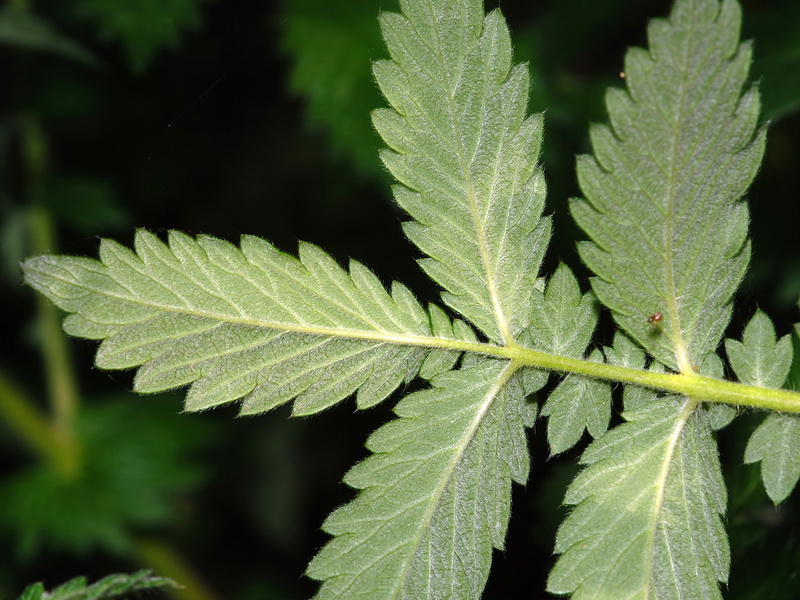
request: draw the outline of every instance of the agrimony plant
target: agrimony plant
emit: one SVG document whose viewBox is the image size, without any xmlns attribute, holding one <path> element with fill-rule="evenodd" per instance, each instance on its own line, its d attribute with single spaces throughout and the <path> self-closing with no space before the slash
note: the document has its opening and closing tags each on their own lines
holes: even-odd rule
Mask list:
<svg viewBox="0 0 800 600">
<path fill-rule="evenodd" d="M 425 254 L 420 266 L 442 289 L 442 305 L 423 307 L 401 283 L 387 291 L 369 270 L 353 260 L 345 270 L 317 247 L 302 244 L 296 259 L 257 238 L 243 237 L 239 248 L 212 237 L 169 233 L 168 244 L 141 230 L 132 250 L 103 240 L 99 260 L 51 256 L 32 258 L 23 265 L 28 282 L 69 313 L 63 325 L 70 334 L 101 341 L 96 364 L 110 369 L 138 368 L 134 388 L 146 393 L 187 385 L 186 409 L 201 410 L 241 399 L 241 413 L 256 414 L 293 400 L 294 414 L 313 414 L 355 393 L 358 407 L 370 407 L 416 376 L 430 383 L 397 403 L 395 420 L 378 429 L 366 443 L 373 454 L 344 477 L 359 495 L 325 520 L 331 539 L 309 566 L 308 575 L 322 582 L 318 598 L 478 598 L 487 579 L 492 549 L 504 547 L 512 482 L 525 483 L 529 469 L 525 430 L 536 420 L 535 394 L 555 371 L 554 388 L 542 405 L 553 453 L 571 448 L 586 430 L 595 439 L 580 459 L 585 467 L 568 489 L 565 502 L 575 507 L 558 532 L 554 547 L 559 556 L 548 582 L 548 591 L 580 598 L 718 598 L 729 571 L 729 549 L 721 518 L 727 502 L 713 433 L 734 419 L 736 405 L 773 410 L 753 435 L 744 460 L 761 461 L 765 488 L 776 503 L 789 495 L 800 473 L 797 419 L 800 394 L 782 389 L 792 357 L 788 337 L 777 341 L 770 318 L 758 312 L 739 340 L 726 340 L 728 361 L 739 382 L 725 381 L 718 349 L 730 317 L 732 299 L 749 261 L 748 210 L 742 199 L 758 168 L 764 145 L 757 89 L 744 91 L 751 49 L 739 41 L 740 8 L 734 0 L 678 0 L 669 18 L 651 23 L 648 50 L 632 49 L 625 60 L 627 90 L 609 90 L 607 101 L 611 124 L 592 127 L 593 155 L 578 159 L 578 176 L 586 199 L 572 201 L 572 214 L 591 239 L 580 244 L 580 255 L 595 274 L 588 294 L 565 265 L 546 281 L 538 276 L 552 228 L 544 212 L 545 183 L 538 158 L 543 129 L 542 115 L 525 115 L 529 84 L 526 66 L 512 66 L 509 32 L 499 11 L 485 14 L 479 0 L 403 0 L 401 14 L 384 13 L 379 20 L 392 59 L 374 64 L 374 76 L 391 107 L 373 112 L 373 123 L 388 146 L 380 157 L 398 182 L 394 198 L 410 216 L 403 230 Z M 601 305 L 610 311 L 618 327 L 612 346 L 600 349 L 592 339 Z M 625 382 L 623 423 L 609 431 L 612 397 L 609 382 Z"/>
</svg>

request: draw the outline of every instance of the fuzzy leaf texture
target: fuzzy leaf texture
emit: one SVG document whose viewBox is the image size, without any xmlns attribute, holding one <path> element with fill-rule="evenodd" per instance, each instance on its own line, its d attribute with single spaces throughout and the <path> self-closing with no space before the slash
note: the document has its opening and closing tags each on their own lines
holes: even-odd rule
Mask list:
<svg viewBox="0 0 800 600">
<path fill-rule="evenodd" d="M 512 50 L 508 29 L 499 10 L 485 15 L 480 0 L 405 0 L 400 3 L 404 14 L 383 13 L 379 20 L 392 59 L 374 64 L 374 75 L 391 108 L 374 111 L 373 124 L 390 148 L 381 152 L 383 162 L 402 185 L 395 187 L 396 202 L 414 219 L 405 224 L 406 235 L 429 257 L 420 261 L 423 270 L 445 289 L 443 300 L 478 327 L 494 342 L 510 342 L 528 323 L 531 293 L 550 234 L 550 220 L 541 218 L 545 191 L 543 175 L 537 164 L 542 135 L 542 115 L 526 116 L 529 82 L 526 65 L 511 66 Z"/>
<path fill-rule="evenodd" d="M 186 410 L 202 410 L 243 398 L 242 414 L 260 413 L 296 398 L 293 407 L 295 415 L 320 411 L 358 390 L 359 407 L 375 405 L 424 366 L 428 375 L 451 368 L 458 354 L 447 349 L 430 351 L 425 346 L 447 343 L 447 338 L 473 339 L 471 330 L 461 322 L 452 323 L 438 308 L 427 313 L 403 285 L 394 285 L 390 296 L 372 272 L 353 260 L 348 273 L 316 246 L 301 244 L 298 259 L 285 254 L 259 238 L 244 236 L 239 249 L 209 235 L 195 238 L 171 231 L 168 246 L 152 234 L 139 230 L 135 240 L 135 253 L 110 240 L 101 241 L 100 260 L 51 256 L 36 257 L 23 264 L 27 282 L 70 314 L 63 324 L 68 334 L 102 341 L 95 361 L 101 369 L 124 369 L 140 366 L 134 381 L 135 392 L 150 393 L 192 384 L 185 399 Z"/>
<path fill-rule="evenodd" d="M 381 153 L 385 164 L 402 185 L 395 188 L 395 199 L 415 219 L 404 224 L 407 235 L 430 257 L 421 261 L 424 271 L 445 288 L 444 301 L 480 328 L 491 340 L 509 343 L 529 325 L 531 299 L 550 230 L 549 220 L 541 218 L 545 185 L 537 161 L 542 131 L 541 116 L 526 118 L 528 79 L 525 67 L 512 68 L 509 32 L 499 11 L 484 15 L 480 1 L 401 1 L 403 14 L 382 14 L 381 25 L 392 60 L 375 63 L 375 77 L 393 109 L 375 110 L 372 121 L 391 149 Z M 312 562 L 307 574 L 323 581 L 318 598 L 479 598 L 487 578 L 493 549 L 503 547 L 510 508 L 510 482 L 527 480 L 528 460 L 524 429 L 536 415 L 524 397 L 542 386 L 547 376 L 532 369 L 515 374 L 513 365 L 489 359 L 466 359 L 462 369 L 432 380 L 433 389 L 409 396 L 397 406 L 398 419 L 378 431 L 367 445 L 375 454 L 352 470 L 345 481 L 361 491 L 355 500 L 333 514 L 323 528 L 335 536 Z"/>
<path fill-rule="evenodd" d="M 170 587 L 179 587 L 173 581 L 167 578 L 153 576 L 146 569 L 129 575 L 123 574 L 110 575 L 88 586 L 85 578 L 79 577 L 69 581 L 48 592 L 41 583 L 34 584 L 26 588 L 18 600 L 105 600 L 129 595 L 133 592 L 138 592 L 143 590 Z"/>
<path fill-rule="evenodd" d="M 761 475 L 764 486 L 770 498 L 777 504 L 788 497 L 800 477 L 800 420 L 794 415 L 777 413 L 768 414 L 752 435 L 746 448 L 744 458 L 745 463 L 761 462 Z M 791 337 L 787 335 L 776 341 L 775 329 L 769 317 L 758 310 L 745 329 L 742 341 L 727 339 L 725 345 L 732 368 L 742 383 L 764 387 L 780 388 L 785 382 L 790 372 L 793 355 Z"/>
<path fill-rule="evenodd" d="M 592 338 L 598 317 L 597 303 L 591 294 L 581 294 L 577 280 L 566 265 L 560 265 L 550 279 L 544 292 L 535 289 L 531 306 L 531 322 L 521 339 L 526 345 L 541 351 L 569 357 L 582 358 Z M 611 406 L 611 391 L 608 384 L 589 377 L 571 375 L 566 377 L 550 395 L 542 408 L 542 415 L 548 417 L 547 436 L 553 454 L 564 452 L 577 443 L 585 429 L 595 438 L 604 433 L 609 425 Z M 596 349 L 589 359 L 602 363 L 602 354 Z"/>
<path fill-rule="evenodd" d="M 750 45 L 738 43 L 742 10 L 734 0 L 677 0 L 669 20 L 653 20 L 648 29 L 649 50 L 631 48 L 625 59 L 627 90 L 610 89 L 605 99 L 612 124 L 592 126 L 591 135 L 595 155 L 578 158 L 579 183 L 587 199 L 571 202 L 572 215 L 593 241 L 580 244 L 580 255 L 597 276 L 591 284 L 600 301 L 611 309 L 617 322 L 652 355 L 669 367 L 687 373 L 717 346 L 730 317 L 730 300 L 742 279 L 749 260 L 750 247 L 746 239 L 749 221 L 747 206 L 740 201 L 758 169 L 764 146 L 764 131 L 755 132 L 759 109 L 758 92 L 753 88 L 740 97 L 751 59 Z M 659 312 L 664 318 L 659 324 L 650 324 L 647 317 Z"/>
<path fill-rule="evenodd" d="M 562 554 L 548 579 L 548 592 L 572 595 L 572 600 L 597 599 L 704 599 L 721 598 L 716 582 L 727 580 L 730 559 L 726 535 L 719 517 L 727 503 L 716 447 L 706 413 L 696 409 L 693 402 L 670 397 L 650 402 L 637 410 L 624 413 L 626 422 L 595 441 L 582 456 L 581 463 L 589 465 L 568 488 L 565 504 L 577 505 L 558 530 L 555 551 Z"/>
<path fill-rule="evenodd" d="M 502 549 L 510 512 L 511 482 L 524 483 L 528 478 L 529 462 L 525 426 L 531 419 L 532 404 L 527 401 L 520 377 L 514 375 L 513 367 L 503 361 L 480 359 L 476 364 L 438 376 L 432 382 L 432 388 L 409 395 L 394 409 L 399 418 L 374 432 L 366 445 L 374 454 L 352 469 L 344 481 L 361 491 L 355 500 L 334 512 L 325 522 L 324 530 L 335 536 L 310 564 L 308 575 L 324 581 L 317 598 L 371 599 L 479 598 L 488 576 L 493 547 Z"/>
<path fill-rule="evenodd" d="M 739 43 L 741 9 L 734 0 L 677 0 L 669 19 L 652 21 L 648 30 L 649 50 L 630 49 L 625 62 L 627 90 L 610 89 L 605 100 L 612 123 L 591 128 L 594 156 L 578 159 L 578 176 L 587 200 L 573 200 L 572 214 L 592 240 L 579 246 L 581 257 L 596 274 L 591 284 L 599 300 L 609 308 L 620 326 L 661 364 L 690 376 L 697 370 L 718 377 L 722 370 L 714 353 L 730 317 L 730 300 L 744 274 L 749 260 L 748 211 L 741 199 L 758 168 L 764 145 L 763 131 L 756 132 L 759 104 L 755 89 L 740 96 L 751 58 L 749 45 Z M 626 398 L 626 423 L 590 445 L 581 461 L 587 466 L 567 491 L 565 503 L 577 505 L 559 530 L 555 549 L 561 555 L 548 581 L 549 591 L 585 598 L 653 599 L 720 598 L 717 582 L 727 582 L 729 563 L 728 542 L 720 519 L 727 500 L 712 432 L 732 420 L 731 409 L 703 409 L 692 398 L 637 399 L 637 393 Z M 623 348 L 613 360 L 639 360 Z"/>
</svg>

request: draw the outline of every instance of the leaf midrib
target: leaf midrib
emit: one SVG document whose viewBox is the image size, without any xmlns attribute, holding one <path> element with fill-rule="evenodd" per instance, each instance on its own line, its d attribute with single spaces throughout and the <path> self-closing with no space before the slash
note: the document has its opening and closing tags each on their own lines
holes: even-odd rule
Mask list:
<svg viewBox="0 0 800 600">
<path fill-rule="evenodd" d="M 481 225 L 477 194 L 469 168 L 469 164 L 463 144 L 463 138 L 456 108 L 452 82 L 447 88 L 448 110 L 455 135 L 458 157 L 465 185 L 471 218 L 473 223 L 485 276 L 490 300 L 498 329 L 505 345 L 510 346 L 516 343 L 503 310 L 496 284 L 496 274 L 491 262 L 491 258 L 485 233 Z M 447 73 L 445 66 L 447 62 L 441 51 L 442 47 L 442 42 L 439 29 L 434 27 L 436 38 L 436 46 L 435 51 L 443 73 Z M 485 19 L 484 25 L 476 45 L 480 45 L 485 26 Z M 463 76 L 463 63 L 458 78 Z M 431 13 L 432 20 L 436 22 L 436 15 Z M 466 52 L 465 57 L 470 53 Z"/>
<path fill-rule="evenodd" d="M 419 528 L 417 534 L 410 545 L 410 550 L 401 576 L 398 580 L 398 585 L 392 597 L 400 599 L 410 574 L 413 559 L 425 535 L 429 530 L 443 494 L 448 485 L 452 480 L 463 457 L 488 411 L 498 395 L 520 366 L 514 361 L 509 361 L 497 377 L 494 383 L 484 396 L 481 406 L 459 442 L 451 460 L 433 495 L 432 499 Z"/>
<path fill-rule="evenodd" d="M 667 485 L 667 481 L 678 444 L 687 421 L 699 405 L 696 401 L 686 398 L 684 406 L 678 415 L 671 434 L 658 476 L 655 483 L 656 495 L 649 520 L 650 524 L 647 535 L 647 554 L 646 571 L 644 581 L 646 588 L 645 592 L 647 600 L 651 598 L 651 592 L 655 591 L 652 584 L 655 556 L 656 533 L 658 529 L 664 502 Z"/>
</svg>

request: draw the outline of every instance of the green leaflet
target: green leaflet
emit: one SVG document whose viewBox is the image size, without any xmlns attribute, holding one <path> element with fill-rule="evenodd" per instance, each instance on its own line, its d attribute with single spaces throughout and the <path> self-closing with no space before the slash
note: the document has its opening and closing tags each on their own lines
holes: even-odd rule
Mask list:
<svg viewBox="0 0 800 600">
<path fill-rule="evenodd" d="M 548 578 L 548 591 L 558 594 L 573 594 L 571 599 L 664 600 L 721 598 L 716 581 L 727 581 L 730 556 L 727 540 L 720 518 L 725 509 L 726 496 L 715 443 L 704 411 L 696 409 L 695 403 L 670 397 L 653 401 L 638 410 L 625 413 L 626 422 L 595 441 L 583 454 L 581 461 L 588 466 L 568 488 L 565 504 L 578 505 L 559 528 L 555 551 L 562 554 Z"/>
<path fill-rule="evenodd" d="M 786 335 L 776 342 L 776 336 L 774 326 L 766 314 L 758 309 L 746 327 L 741 341 L 725 339 L 725 347 L 731 366 L 739 379 L 744 383 L 764 387 L 780 388 L 786 381 L 791 367 L 793 351 L 790 335 Z"/>
<path fill-rule="evenodd" d="M 769 496 L 776 504 L 786 499 L 800 478 L 800 420 L 794 415 L 774 413 L 768 415 L 751 436 L 746 448 L 744 458 L 745 463 L 761 462 L 761 473 L 765 488 Z M 787 335 L 776 341 L 775 331 L 770 318 L 761 311 L 757 311 L 745 329 L 742 341 L 727 339 L 725 345 L 731 365 L 741 382 L 759 386 L 778 388 L 784 384 L 790 371 L 793 356 L 791 337 Z"/>
<path fill-rule="evenodd" d="M 298 259 L 282 253 L 260 238 L 242 237 L 241 250 L 210 236 L 191 237 L 171 231 L 168 246 L 149 233 L 139 230 L 135 242 L 135 253 L 109 240 L 101 242 L 100 261 L 82 258 L 43 256 L 24 262 L 26 281 L 70 314 L 63 325 L 69 334 L 103 341 L 95 359 L 99 368 L 120 369 L 141 366 L 133 384 L 137 392 L 154 392 L 192 384 L 186 399 L 186 410 L 201 410 L 243 398 L 242 414 L 263 412 L 295 398 L 295 414 L 315 413 L 357 391 L 359 407 L 372 406 L 417 374 L 424 360 L 428 376 L 451 366 L 457 354 L 446 349 L 447 339 L 470 339 L 472 332 L 463 324 L 452 326 L 439 311 L 428 315 L 405 287 L 396 283 L 389 295 L 372 272 L 353 260 L 348 274 L 318 247 L 301 244 Z M 430 352 L 431 345 L 445 348 Z"/>
<path fill-rule="evenodd" d="M 492 548 L 503 548 L 510 509 L 511 482 L 524 483 L 528 478 L 529 460 L 524 423 L 532 407 L 525 399 L 521 383 L 509 363 L 482 358 L 471 366 L 432 379 L 433 389 L 417 392 L 400 401 L 394 412 L 400 417 L 374 432 L 366 445 L 374 454 L 352 469 L 344 481 L 361 491 L 355 500 L 335 511 L 325 522 L 324 529 L 335 536 L 311 563 L 307 574 L 324 581 L 317 598 L 413 599 L 480 598 L 489 570 Z"/>
<path fill-rule="evenodd" d="M 574 375 L 569 375 L 550 394 L 540 413 L 548 418 L 547 434 L 552 454 L 557 454 L 568 450 L 578 442 L 585 428 L 595 439 L 607 431 L 611 414 L 611 390 L 608 384 L 593 378 Z M 602 353 L 596 349 L 590 356 L 590 360 L 602 362 Z"/>
<path fill-rule="evenodd" d="M 592 338 L 598 317 L 598 306 L 592 294 L 582 295 L 576 279 L 566 265 L 560 265 L 548 282 L 545 291 L 534 290 L 531 305 L 530 325 L 520 338 L 522 343 L 534 349 L 569 357 L 582 358 Z M 579 441 L 585 428 L 593 437 L 597 437 L 606 431 L 610 419 L 611 393 L 609 385 L 596 379 L 575 375 L 566 377 L 550 395 L 542 408 L 541 414 L 549 417 L 547 431 L 551 451 L 555 454 L 566 451 Z M 591 356 L 591 360 L 603 362 L 602 354 L 596 349 Z"/>
<path fill-rule="evenodd" d="M 774 413 L 768 415 L 751 436 L 745 451 L 744 463 L 761 462 L 761 474 L 765 489 L 771 500 L 776 504 L 786 499 L 795 487 L 800 476 L 800 419 L 794 415 Z"/>
<path fill-rule="evenodd" d="M 678 0 L 668 20 L 654 20 L 648 28 L 649 50 L 632 48 L 625 57 L 626 90 L 609 89 L 606 100 L 612 126 L 598 125 L 590 130 L 595 157 L 582 156 L 578 161 L 579 182 L 587 200 L 572 201 L 572 215 L 593 240 L 580 245 L 580 255 L 597 276 L 591 284 L 599 299 L 612 310 L 616 321 L 651 354 L 668 367 L 687 373 L 717 346 L 730 317 L 729 301 L 745 273 L 749 257 L 747 206 L 740 201 L 758 169 L 764 146 L 764 131 L 754 134 L 759 110 L 758 92 L 753 89 L 738 97 L 747 77 L 751 53 L 749 45 L 739 45 L 740 8 L 734 0 Z M 664 320 L 652 325 L 647 318 L 658 311 Z"/>
<path fill-rule="evenodd" d="M 57 587 L 50 592 L 46 592 L 44 586 L 40 583 L 28 586 L 18 600 L 102 600 L 121 597 L 130 593 L 148 589 L 171 587 L 178 587 L 176 583 L 166 578 L 153 576 L 146 569 L 129 575 L 123 574 L 110 575 L 88 586 L 84 577 L 75 578 Z"/>
<path fill-rule="evenodd" d="M 593 126 L 591 134 L 595 156 L 578 159 L 578 176 L 586 199 L 571 202 L 572 215 L 592 239 L 579 245 L 580 255 L 597 276 L 592 281 L 593 290 L 625 331 L 659 362 L 690 377 L 697 371 L 719 377 L 723 369 L 713 354 L 730 317 L 730 299 L 743 277 L 749 258 L 747 207 L 739 201 L 756 172 L 763 151 L 764 133 L 755 133 L 759 102 L 754 89 L 740 97 L 750 61 L 750 47 L 739 44 L 740 7 L 734 0 L 677 0 L 668 20 L 654 20 L 648 28 L 649 50 L 630 49 L 625 66 L 627 91 L 610 89 L 606 99 L 612 126 Z M 657 399 L 652 392 L 635 389 L 625 397 L 627 423 L 595 441 L 581 460 L 589 465 L 570 486 L 565 503 L 578 505 L 559 530 L 555 551 L 561 554 L 548 582 L 550 592 L 574 594 L 573 598 L 719 598 L 718 581 L 727 581 L 729 559 L 727 540 L 719 516 L 725 509 L 725 493 L 712 431 L 727 424 L 735 414 L 729 408 L 700 410 L 693 400 Z M 616 337 L 620 347 L 608 357 L 611 363 L 644 365 L 644 358 L 623 337 Z"/>
<path fill-rule="evenodd" d="M 550 234 L 550 220 L 541 218 L 545 191 L 543 175 L 536 163 L 542 138 L 542 115 L 526 117 L 529 81 L 525 66 L 511 67 L 512 51 L 508 30 L 501 14 L 496 11 L 484 16 L 480 0 L 404 0 L 401 4 L 404 14 L 383 13 L 380 20 L 392 61 L 378 61 L 373 68 L 379 86 L 394 110 L 383 109 L 373 112 L 373 123 L 390 148 L 380 155 L 393 176 L 403 185 L 395 188 L 395 199 L 415 220 L 405 223 L 405 233 L 430 258 L 419 261 L 426 273 L 445 288 L 444 301 L 477 326 L 492 340 L 510 342 L 528 321 L 530 297 Z"/>
</svg>

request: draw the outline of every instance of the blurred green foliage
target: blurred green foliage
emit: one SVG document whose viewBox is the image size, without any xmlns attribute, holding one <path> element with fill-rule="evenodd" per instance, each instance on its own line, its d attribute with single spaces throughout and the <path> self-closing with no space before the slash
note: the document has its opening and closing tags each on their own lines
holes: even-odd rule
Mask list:
<svg viewBox="0 0 800 600">
<path fill-rule="evenodd" d="M 285 27 L 282 33 L 281 45 L 292 62 L 289 83 L 293 92 L 304 98 L 308 122 L 314 127 L 325 130 L 329 138 L 330 150 L 336 155 L 352 158 L 351 162 L 361 173 L 381 177 L 383 173 L 377 154 L 379 139 L 367 117 L 371 110 L 381 105 L 381 98 L 372 76 L 370 62 L 386 56 L 376 16 L 380 10 L 392 10 L 395 3 L 375 0 L 364 0 L 356 2 L 332 2 L 328 0 L 284 0 Z"/>
<path fill-rule="evenodd" d="M 0 43 L 18 47 L 22 49 L 49 52 L 92 66 L 97 65 L 96 58 L 79 43 L 59 33 L 51 24 L 28 11 L 8 5 L 0 9 Z"/>
<path fill-rule="evenodd" d="M 395 0 L 276 0 L 256 3 L 204 2 L 200 0 L 15 0 L 0 11 L 0 260 L 3 264 L 0 365 L 32 399 L 49 397 L 34 324 L 41 316 L 30 290 L 22 288 L 16 262 L 37 250 L 30 229 L 32 209 L 48 214 L 61 252 L 92 255 L 101 234 L 129 242 L 134 226 L 208 233 L 235 241 L 239 232 L 260 235 L 293 252 L 297 239 L 312 240 L 339 257 L 355 256 L 386 280 L 400 279 L 425 300 L 438 293 L 420 274 L 397 222 L 403 217 L 388 198 L 389 179 L 376 158 L 378 142 L 367 113 L 381 104 L 368 63 L 386 56 L 375 19 L 379 10 L 394 10 Z M 95 578 L 147 564 L 141 536 L 157 540 L 207 580 L 182 598 L 239 600 L 290 599 L 311 597 L 316 586 L 299 575 L 325 538 L 318 527 L 331 508 L 352 498 L 352 491 L 338 482 L 349 466 L 366 455 L 362 441 L 388 417 L 392 402 L 363 414 L 346 405 L 310 420 L 288 420 L 285 410 L 256 419 L 236 419 L 226 410 L 198 416 L 179 415 L 178 401 L 119 394 L 130 385 L 124 375 L 107 376 L 91 369 L 92 343 L 72 343 L 82 391 L 72 426 L 84 467 L 69 480 L 36 455 L 0 413 L 0 598 L 15 598 L 30 581 L 46 580 L 48 588 L 81 572 Z M 548 264 L 552 270 L 561 260 L 580 270 L 573 246 L 578 233 L 565 209 L 568 197 L 578 194 L 573 155 L 587 151 L 587 124 L 606 119 L 602 101 L 607 85 L 618 85 L 625 48 L 643 44 L 646 20 L 667 13 L 670 1 L 488 0 L 488 9 L 501 4 L 513 31 L 517 59 L 532 64 L 531 111 L 545 111 L 544 163 L 556 233 Z M 758 305 L 789 331 L 800 292 L 800 170 L 800 12 L 796 0 L 744 0 L 744 35 L 755 39 L 753 77 L 763 90 L 764 116 L 771 120 L 766 160 L 751 193 L 754 258 L 730 332 L 737 336 Z M 797 498 L 791 497 L 776 511 L 758 483 L 758 467 L 742 466 L 743 441 L 760 415 L 743 415 L 720 436 L 731 501 L 727 520 L 735 554 L 728 598 L 796 598 L 800 529 Z M 485 598 L 525 598 L 542 584 L 552 562 L 553 534 L 564 513 L 559 505 L 578 451 L 551 462 L 540 431 L 534 431 L 532 485 L 517 489 L 506 554 L 497 555 Z M 35 170 L 25 163 L 23 122 L 36 120 L 45 138 L 48 160 Z M 50 420 L 54 412 L 43 401 L 28 401 Z"/>
<path fill-rule="evenodd" d="M 211 435 L 207 425 L 203 427 L 175 413 L 176 399 L 154 398 L 132 403 L 127 397 L 96 398 L 77 415 L 74 430 L 79 446 L 80 468 L 72 477 L 66 477 L 48 464 L 34 463 L 20 469 L 0 482 L 0 532 L 13 542 L 21 558 L 29 560 L 46 549 L 85 555 L 95 550 L 130 555 L 135 544 L 131 537 L 134 531 L 168 525 L 180 519 L 179 498 L 197 487 L 206 477 L 207 469 L 192 460 Z"/>
<path fill-rule="evenodd" d="M 83 17 L 92 21 L 96 26 L 99 34 L 103 39 L 119 42 L 124 49 L 129 65 L 134 72 L 143 72 L 162 49 L 177 47 L 186 30 L 199 27 L 201 20 L 201 6 L 207 0 L 127 0 L 123 1 L 103 0 L 75 0 L 75 10 Z"/>
<path fill-rule="evenodd" d="M 50 592 L 46 592 L 42 583 L 34 584 L 26 588 L 19 600 L 103 600 L 117 598 L 130 593 L 148 589 L 168 587 L 175 587 L 175 583 L 168 579 L 159 577 L 154 577 L 147 571 L 140 571 L 129 575 L 112 575 L 87 586 L 86 578 L 78 577 L 60 585 Z"/>
</svg>

